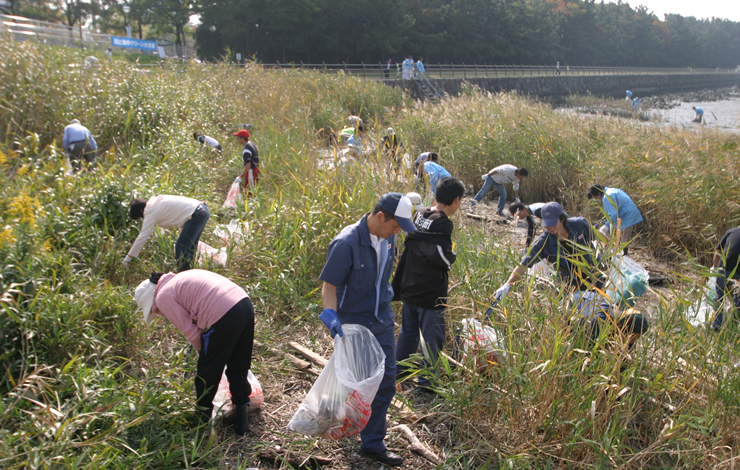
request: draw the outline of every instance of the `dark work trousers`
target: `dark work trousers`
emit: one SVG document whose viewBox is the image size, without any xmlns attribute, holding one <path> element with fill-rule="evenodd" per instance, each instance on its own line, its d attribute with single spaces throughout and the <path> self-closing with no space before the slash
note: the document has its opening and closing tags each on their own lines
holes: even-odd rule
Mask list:
<svg viewBox="0 0 740 470">
<path fill-rule="evenodd" d="M 175 246 L 175 254 L 178 265 L 178 272 L 189 270 L 195 255 L 200 237 L 210 216 L 210 212 L 205 203 L 201 203 L 193 213 L 190 219 L 184 224 Z"/>
<path fill-rule="evenodd" d="M 384 441 L 387 430 L 387 411 L 396 392 L 396 372 L 394 323 L 384 324 L 378 321 L 374 321 L 369 328 L 379 343 L 385 355 L 385 369 L 384 374 L 375 397 L 371 405 L 371 415 L 367 425 L 361 432 L 361 450 L 379 454 L 387 450 Z"/>
<path fill-rule="evenodd" d="M 96 159 L 97 151 L 93 150 L 90 144 L 86 139 L 82 141 L 79 141 L 70 143 L 67 149 L 67 152 L 70 165 L 75 173 L 82 169 L 81 160 L 84 160 L 87 166 L 91 169 L 96 166 Z"/>
<path fill-rule="evenodd" d="M 232 397 L 232 403 L 237 406 L 248 403 L 251 389 L 247 379 L 247 375 L 250 368 L 254 334 L 254 312 L 250 298 L 245 298 L 232 307 L 226 314 L 207 330 L 201 334 L 201 349 L 198 361 L 196 383 L 197 402 L 200 410 L 207 414 L 208 419 L 211 415 L 213 406 L 212 402 L 216 392 L 225 367 Z"/>
<path fill-rule="evenodd" d="M 719 330 L 725 322 L 724 309 L 724 304 L 725 298 L 732 298 L 733 304 L 735 311 L 734 315 L 735 321 L 740 321 L 740 288 L 735 284 L 739 281 L 728 279 L 728 275 L 724 269 L 720 267 L 718 270 L 719 275 L 716 279 L 715 293 L 714 298 L 715 308 L 717 312 L 715 319 L 713 321 L 712 326 L 715 330 Z"/>
<path fill-rule="evenodd" d="M 649 328 L 649 322 L 640 312 L 633 314 L 622 314 L 616 321 L 616 326 L 622 334 L 628 337 L 633 334 L 643 335 Z M 587 322 L 586 327 L 591 339 L 594 341 L 598 339 L 602 327 L 604 327 L 608 324 L 614 321 L 606 316 L 608 315 L 602 311 L 595 315 Z"/>
<path fill-rule="evenodd" d="M 422 353 L 426 358 L 425 365 L 436 364 L 439 356 L 439 351 L 443 348 L 446 334 L 445 329 L 444 309 L 440 310 L 427 309 L 403 302 L 402 319 L 396 350 L 396 362 L 405 361 L 420 348 L 420 329 L 426 348 Z M 418 380 L 419 386 L 430 386 L 429 378 L 420 376 Z M 406 373 L 405 367 L 397 365 L 397 375 L 402 376 Z"/>
</svg>

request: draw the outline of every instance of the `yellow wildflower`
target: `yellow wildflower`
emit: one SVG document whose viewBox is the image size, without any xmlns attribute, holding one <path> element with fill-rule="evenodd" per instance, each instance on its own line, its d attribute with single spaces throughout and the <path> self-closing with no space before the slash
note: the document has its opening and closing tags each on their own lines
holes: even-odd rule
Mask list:
<svg viewBox="0 0 740 470">
<path fill-rule="evenodd" d="M 33 198 L 24 191 L 17 196 L 12 198 L 9 205 L 8 213 L 10 217 L 20 223 L 28 223 L 33 226 L 35 226 L 36 220 L 36 213 L 41 207 L 38 197 Z"/>
<path fill-rule="evenodd" d="M 7 156 L 1 149 L 0 152 L 0 165 L 2 165 L 6 163 L 7 161 Z"/>
<path fill-rule="evenodd" d="M 28 171 L 28 167 L 27 165 L 23 165 L 18 168 L 17 173 L 18 176 L 24 176 Z"/>
<path fill-rule="evenodd" d="M 11 225 L 6 225 L 0 233 L 0 248 L 4 248 L 6 246 L 13 244 L 15 241 L 15 237 L 13 233 Z"/>
</svg>

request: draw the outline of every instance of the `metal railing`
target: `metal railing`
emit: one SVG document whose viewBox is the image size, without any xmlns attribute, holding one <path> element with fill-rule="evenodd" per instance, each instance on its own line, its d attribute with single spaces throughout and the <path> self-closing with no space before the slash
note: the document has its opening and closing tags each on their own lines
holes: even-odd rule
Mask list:
<svg viewBox="0 0 740 470">
<path fill-rule="evenodd" d="M 464 64 L 435 64 L 425 63 L 425 76 L 430 79 L 439 78 L 478 78 L 556 76 L 603 75 L 650 75 L 712 73 L 739 73 L 739 69 L 701 68 L 683 67 L 679 68 L 659 67 L 623 67 L 601 66 L 578 66 L 534 65 Z M 262 63 L 261 67 L 277 69 L 296 69 L 317 70 L 329 73 L 341 73 L 368 79 L 402 79 L 402 70 L 399 64 L 393 64 L 387 78 L 383 68 L 385 64 L 381 63 L 369 64 L 364 63 L 356 64 L 328 64 L 280 63 Z"/>
<path fill-rule="evenodd" d="M 112 35 L 93 32 L 84 28 L 67 26 L 62 24 L 47 22 L 23 17 L 0 14 L 0 35 L 4 35 L 15 41 L 27 41 L 32 40 L 49 45 L 60 45 L 83 49 L 104 50 L 111 46 L 111 39 Z M 171 57 L 178 56 L 175 44 L 158 44 L 164 48 L 166 56 Z M 194 57 L 194 48 L 187 44 L 182 46 L 182 57 Z"/>
</svg>

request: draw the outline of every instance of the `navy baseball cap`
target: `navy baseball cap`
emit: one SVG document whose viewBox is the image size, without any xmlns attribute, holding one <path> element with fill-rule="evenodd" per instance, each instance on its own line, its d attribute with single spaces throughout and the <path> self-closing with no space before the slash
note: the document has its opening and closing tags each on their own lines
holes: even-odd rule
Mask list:
<svg viewBox="0 0 740 470">
<path fill-rule="evenodd" d="M 542 220 L 542 227 L 553 227 L 558 224 L 559 216 L 565 212 L 564 211 L 560 203 L 554 202 L 549 202 L 544 205 L 541 210 Z"/>
<path fill-rule="evenodd" d="M 412 211 L 413 205 L 409 199 L 401 193 L 395 192 L 389 192 L 382 196 L 378 204 L 382 209 L 394 215 L 401 229 L 407 232 L 412 232 L 416 231 L 415 225 L 413 224 L 412 217 Z"/>
</svg>

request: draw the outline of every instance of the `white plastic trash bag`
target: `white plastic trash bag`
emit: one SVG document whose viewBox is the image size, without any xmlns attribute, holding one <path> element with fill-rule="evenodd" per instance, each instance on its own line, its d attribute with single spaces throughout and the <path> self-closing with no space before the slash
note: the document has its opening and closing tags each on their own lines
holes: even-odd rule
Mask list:
<svg viewBox="0 0 740 470">
<path fill-rule="evenodd" d="M 225 201 L 222 207 L 225 208 L 236 208 L 242 199 L 240 188 L 241 182 L 242 181 L 240 177 L 237 177 L 232 184 L 230 188 Z"/>
<path fill-rule="evenodd" d="M 210 246 L 202 242 L 198 242 L 198 261 L 199 265 L 205 264 L 204 257 L 206 259 L 210 259 L 213 263 L 223 267 L 225 267 L 227 262 L 228 256 L 226 252 L 226 248 L 217 249 Z"/>
<path fill-rule="evenodd" d="M 346 324 L 342 326 L 344 336 L 337 335 L 334 340 L 334 352 L 320 375 L 289 423 L 287 429 L 305 435 L 319 436 L 332 440 L 336 440 L 354 435 L 362 431 L 367 424 L 371 414 L 371 405 L 385 373 L 385 355 L 377 340 L 367 328 L 360 325 Z"/>
<path fill-rule="evenodd" d="M 645 294 L 648 288 L 649 276 L 647 271 L 629 256 L 615 255 L 612 260 L 613 265 L 608 274 L 608 282 L 605 286 L 607 295 L 613 303 L 620 305 L 621 308 L 626 308 L 633 307 L 637 298 Z"/>
<path fill-rule="evenodd" d="M 248 222 L 237 219 L 232 219 L 228 225 L 218 225 L 214 230 L 214 234 L 220 238 L 229 246 L 233 244 L 239 244 L 247 235 L 249 231 L 249 226 Z"/>
<path fill-rule="evenodd" d="M 528 269 L 527 276 L 534 276 L 541 279 L 552 281 L 552 280 L 556 273 L 550 266 L 548 262 L 544 260 L 540 260 L 540 261 Z"/>
<path fill-rule="evenodd" d="M 686 320 L 695 327 L 701 327 L 709 323 L 713 320 L 714 310 L 712 303 L 715 293 L 716 281 L 716 277 L 710 277 L 702 288 L 698 301 L 687 309 L 685 313 Z"/>
<path fill-rule="evenodd" d="M 508 354 L 505 348 L 503 335 L 491 326 L 484 325 L 479 321 L 473 318 L 462 319 L 462 326 L 461 331 L 463 336 L 462 349 L 465 358 L 472 355 L 476 356 L 476 362 L 479 368 L 484 368 L 494 363 L 501 364 L 505 362 L 508 358 Z M 481 353 L 485 353 L 485 360 L 483 357 Z"/>
<path fill-rule="evenodd" d="M 220 414 L 225 417 L 231 416 L 234 412 L 234 406 L 231 400 L 231 394 L 229 388 L 229 383 L 225 373 L 225 368 L 215 396 L 212 402 L 213 406 L 212 419 L 214 419 Z M 251 388 L 248 410 L 253 411 L 261 407 L 264 402 L 264 395 L 261 385 L 254 374 L 249 370 L 247 378 Z"/>
</svg>

